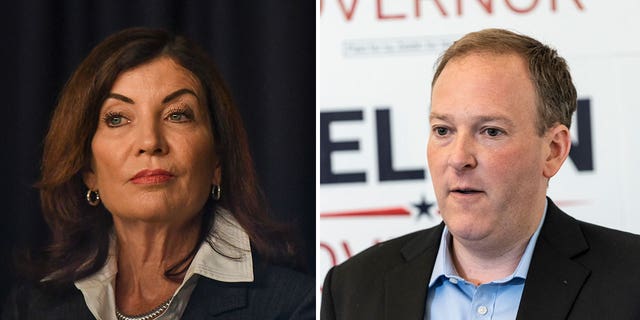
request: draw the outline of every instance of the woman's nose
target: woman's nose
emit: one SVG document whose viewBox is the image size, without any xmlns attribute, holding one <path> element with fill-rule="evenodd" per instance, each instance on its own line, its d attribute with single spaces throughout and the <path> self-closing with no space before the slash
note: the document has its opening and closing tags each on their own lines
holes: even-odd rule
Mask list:
<svg viewBox="0 0 640 320">
<path fill-rule="evenodd" d="M 164 154 L 168 151 L 168 147 L 166 141 L 162 127 L 162 124 L 157 121 L 145 121 L 139 124 L 138 129 L 139 127 L 138 149 L 137 153 L 140 154 L 157 155 Z"/>
</svg>

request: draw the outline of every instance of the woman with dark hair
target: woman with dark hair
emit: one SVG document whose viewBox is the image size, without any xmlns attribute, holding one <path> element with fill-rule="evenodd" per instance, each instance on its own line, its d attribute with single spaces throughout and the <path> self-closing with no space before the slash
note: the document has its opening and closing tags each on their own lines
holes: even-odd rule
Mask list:
<svg viewBox="0 0 640 320">
<path fill-rule="evenodd" d="M 282 228 L 269 221 L 256 180 L 241 119 L 217 70 L 202 50 L 184 38 L 159 30 L 133 28 L 114 34 L 95 47 L 74 73 L 62 91 L 45 140 L 40 188 L 43 213 L 51 231 L 51 242 L 41 257 L 32 256 L 31 281 L 14 289 L 5 307 L 2 319 L 314 319 L 315 290 L 311 279 L 287 268 L 275 266 L 293 256 L 293 247 Z"/>
</svg>

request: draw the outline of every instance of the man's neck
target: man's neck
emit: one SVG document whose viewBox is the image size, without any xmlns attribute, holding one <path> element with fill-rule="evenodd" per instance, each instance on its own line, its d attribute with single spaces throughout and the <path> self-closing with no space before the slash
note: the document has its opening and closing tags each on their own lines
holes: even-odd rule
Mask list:
<svg viewBox="0 0 640 320">
<path fill-rule="evenodd" d="M 514 273 L 523 255 L 531 236 L 523 238 L 511 243 L 511 245 L 506 247 L 484 250 L 480 251 L 475 248 L 469 248 L 452 236 L 451 244 L 449 248 L 453 264 L 459 276 L 476 285 L 487 283 L 504 278 Z"/>
<path fill-rule="evenodd" d="M 501 230 L 512 231 L 503 233 L 499 232 L 493 233 L 481 239 L 469 239 L 458 237 L 450 231 L 448 242 L 449 255 L 458 275 L 470 282 L 478 285 L 506 278 L 515 272 L 523 256 L 532 237 L 541 226 L 546 214 L 547 204 L 545 199 L 544 206 L 538 210 L 533 210 L 528 222 L 519 224 L 516 228 L 510 226 Z"/>
</svg>

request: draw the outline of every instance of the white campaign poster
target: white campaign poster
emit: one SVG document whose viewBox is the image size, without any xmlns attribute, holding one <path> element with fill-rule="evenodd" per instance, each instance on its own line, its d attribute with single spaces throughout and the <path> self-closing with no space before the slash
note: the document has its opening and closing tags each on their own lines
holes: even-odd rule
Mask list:
<svg viewBox="0 0 640 320">
<path fill-rule="evenodd" d="M 566 212 L 579 219 L 640 234 L 640 202 L 635 197 L 640 188 L 640 130 L 636 127 L 640 114 L 635 78 L 640 72 L 640 21 L 637 17 L 640 7 L 639 1 L 550 0 L 319 0 L 317 18 L 317 79 L 319 108 L 320 175 L 319 206 L 320 218 L 319 279 L 323 278 L 329 268 L 375 243 L 434 225 L 440 222 L 426 162 L 430 84 L 436 59 L 455 40 L 469 32 L 491 27 L 505 28 L 529 35 L 557 49 L 568 62 L 578 91 L 579 105 L 572 129 L 573 143 L 572 153 L 558 175 L 551 180 L 548 194 Z"/>
</svg>

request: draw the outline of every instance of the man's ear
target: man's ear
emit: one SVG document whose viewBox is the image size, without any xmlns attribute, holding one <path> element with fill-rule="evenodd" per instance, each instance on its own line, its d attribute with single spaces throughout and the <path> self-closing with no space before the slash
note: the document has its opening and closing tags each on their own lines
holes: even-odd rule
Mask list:
<svg viewBox="0 0 640 320">
<path fill-rule="evenodd" d="M 571 146 L 571 141 L 569 129 L 564 124 L 558 124 L 546 131 L 545 138 L 545 143 L 548 147 L 543 171 L 543 175 L 548 179 L 554 176 L 559 170 L 565 160 L 568 157 Z"/>
</svg>

